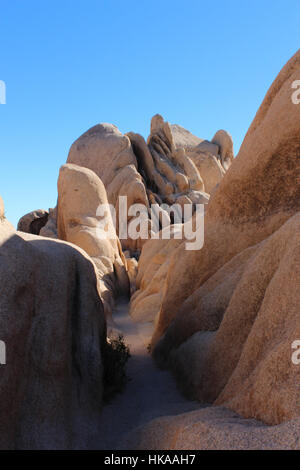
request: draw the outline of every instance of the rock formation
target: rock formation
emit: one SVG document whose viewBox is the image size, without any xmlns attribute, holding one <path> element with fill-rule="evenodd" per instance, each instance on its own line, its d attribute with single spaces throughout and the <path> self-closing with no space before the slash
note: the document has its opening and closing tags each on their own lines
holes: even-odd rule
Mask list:
<svg viewBox="0 0 300 470">
<path fill-rule="evenodd" d="M 117 234 L 119 229 L 118 224 L 119 217 L 118 208 L 118 196 L 127 196 L 127 202 L 128 206 L 139 203 L 148 206 L 148 200 L 145 187 L 143 183 L 142 178 L 137 170 L 137 162 L 128 137 L 123 135 L 114 125 L 108 124 L 99 124 L 89 130 L 73 143 L 68 156 L 67 163 L 71 163 L 88 168 L 96 173 L 101 180 L 105 187 L 109 203 L 115 207 L 117 212 Z M 134 252 L 141 247 L 141 240 L 136 240 L 124 239 L 122 243 L 123 248 Z"/>
<path fill-rule="evenodd" d="M 177 124 L 171 124 L 170 126 L 173 138 L 174 144 L 176 148 L 183 148 L 187 150 L 188 149 L 193 148 L 200 144 L 204 140 L 194 135 L 186 129 L 181 126 Z"/>
<path fill-rule="evenodd" d="M 20 231 L 37 235 L 39 235 L 41 230 L 46 224 L 49 216 L 49 212 L 40 208 L 39 210 L 33 211 L 23 216 L 19 221 L 17 226 L 17 230 Z"/>
<path fill-rule="evenodd" d="M 119 207 L 118 202 L 120 196 L 127 196 L 127 207 L 136 204 L 142 204 L 149 210 L 151 204 L 183 205 L 208 204 L 209 197 L 201 175 L 202 171 L 210 193 L 219 182 L 226 172 L 221 165 L 220 146 L 212 143 L 198 151 L 198 144 L 202 145 L 203 141 L 180 126 L 171 126 L 159 115 L 152 117 L 150 134 L 146 143 L 142 136 L 131 132 L 123 136 L 115 126 L 108 124 L 101 124 L 92 128 L 75 141 L 70 150 L 67 162 L 88 168 L 94 171 L 104 184 L 106 190 L 109 203 L 113 205 L 117 211 L 116 230 L 118 236 L 120 231 L 119 222 Z M 124 250 L 129 250 L 132 254 L 139 253 L 147 238 L 141 237 L 135 240 L 129 238 L 121 239 L 121 243 Z M 128 225 L 134 217 L 128 215 Z M 151 226 L 149 222 L 148 236 L 150 236 Z M 207 149 L 214 151 L 216 155 L 210 154 Z"/>
<path fill-rule="evenodd" d="M 138 427 L 124 440 L 124 449 L 164 451 L 165 450 L 189 450 L 193 449 L 206 450 L 300 450 L 299 438 L 300 430 L 300 419 L 293 420 L 276 426 L 265 426 L 260 422 L 253 419 L 245 419 L 233 412 L 223 407 L 207 407 L 199 410 L 174 416 L 166 416 L 153 420 L 146 424 Z"/>
<path fill-rule="evenodd" d="M 219 130 L 214 136 L 211 142 L 214 144 L 218 145 L 221 162 L 225 170 L 227 170 L 231 164 L 233 160 L 234 156 L 233 151 L 233 143 L 232 138 L 227 131 L 223 130 Z"/>
<path fill-rule="evenodd" d="M 151 336 L 150 349 L 158 367 L 172 370 L 182 393 L 201 404 L 196 411 L 152 420 L 126 437 L 128 447 L 136 449 L 299 448 L 300 417 L 299 366 L 292 361 L 293 345 L 300 335 L 300 108 L 291 99 L 292 83 L 300 77 L 300 54 L 300 50 L 282 70 L 270 88 L 247 133 L 238 155 L 234 160 L 232 137 L 225 130 L 218 130 L 211 141 L 201 139 L 178 125 L 171 125 L 158 114 L 152 118 L 148 140 L 133 132 L 124 135 L 112 124 L 100 124 L 85 132 L 71 147 L 67 162 L 59 171 L 57 207 L 53 210 L 32 212 L 20 219 L 17 233 L 5 218 L 3 202 L 0 197 L 0 286 L 0 339 L 6 342 L 8 367 L 2 368 L 0 395 L 0 448 L 88 448 L 95 444 L 101 422 L 100 412 L 103 386 L 103 349 L 106 345 L 107 324 L 113 328 L 114 302 L 117 297 L 131 294 L 130 313 L 132 320 L 131 338 L 142 338 L 142 344 L 134 344 L 138 355 Z M 127 196 L 127 208 L 137 203 L 145 208 L 146 237 L 121 236 L 119 199 Z M 205 204 L 204 246 L 193 250 L 187 249 L 186 227 L 197 222 L 199 204 Z M 164 204 L 158 226 L 153 228 L 151 207 Z M 125 213 L 126 224 L 132 226 L 135 221 L 133 213 Z M 191 208 L 188 222 L 177 208 Z M 163 228 L 162 219 L 168 215 L 171 227 Z M 118 312 L 122 317 L 124 304 L 120 301 Z M 167 212 L 178 204 L 170 217 Z M 32 233 L 60 239 L 52 240 Z"/>
<path fill-rule="evenodd" d="M 105 188 L 102 182 L 94 172 L 88 169 L 71 164 L 67 164 L 61 167 L 58 182 L 58 198 L 57 219 L 58 235 L 59 239 L 68 241 L 84 249 L 86 253 L 90 255 L 96 266 L 100 287 L 100 293 L 106 315 L 110 319 L 115 297 L 121 295 L 129 295 L 129 281 L 126 269 L 126 261 L 121 248 L 119 240 L 116 235 L 115 229 L 108 204 Z M 102 215 L 105 219 L 106 233 L 100 233 L 99 224 L 101 218 L 97 211 L 100 205 L 107 206 L 107 210 Z"/>
<path fill-rule="evenodd" d="M 175 146 L 178 148 L 183 147 L 187 155 L 190 158 L 197 168 L 202 179 L 207 193 L 211 194 L 224 176 L 226 171 L 232 163 L 234 156 L 232 139 L 228 132 L 220 130 L 216 133 L 211 141 L 201 139 L 195 136 L 185 129 L 177 125 L 171 125 L 171 129 Z"/>
<path fill-rule="evenodd" d="M 178 125 L 171 125 L 159 115 L 155 115 L 151 122 L 151 131 L 146 143 L 141 135 L 130 132 L 124 136 L 114 125 L 104 123 L 95 126 L 86 132 L 72 144 L 66 163 L 74 164 L 92 170 L 100 179 L 104 185 L 108 201 L 116 209 L 116 232 L 120 239 L 124 251 L 129 251 L 130 255 L 138 257 L 142 247 L 153 231 L 158 232 L 162 227 L 161 223 L 154 231 L 151 221 L 150 206 L 154 204 L 165 204 L 170 207 L 177 203 L 183 210 L 184 205 L 191 205 L 194 209 L 196 204 L 207 204 L 210 196 L 225 174 L 223 163 L 233 159 L 233 147 L 231 138 L 226 131 L 219 131 L 215 134 L 214 143 L 201 139 Z M 135 239 L 125 234 L 121 235 L 122 230 L 120 226 L 119 211 L 120 198 L 127 196 L 127 208 L 140 203 L 147 209 L 149 220 L 147 228 Z M 21 218 L 19 224 L 19 230 L 51 238 L 58 239 L 57 226 L 57 208 L 46 211 L 34 211 Z M 127 226 L 137 218 L 127 213 Z M 174 215 L 171 211 L 171 223 L 174 223 Z"/>
<path fill-rule="evenodd" d="M 176 239 L 173 234 L 172 239 L 154 239 L 147 241 L 143 247 L 138 265 L 136 279 L 136 290 L 131 299 L 130 314 L 134 321 L 146 323 L 151 322 L 155 323 L 158 319 L 159 312 L 163 297 L 165 282 L 169 267 L 169 263 L 171 255 L 176 248 L 182 243 L 182 239 Z"/>
<path fill-rule="evenodd" d="M 52 209 L 49 209 L 49 213 L 47 222 L 41 229 L 39 234 L 42 236 L 50 238 L 57 239 L 58 238 L 57 231 L 57 209 L 56 207 Z"/>
<path fill-rule="evenodd" d="M 1 339 L 6 345 L 6 364 L 1 366 L 0 409 L 0 449 L 69 449 L 90 448 L 95 445 L 101 423 L 100 415 L 103 389 L 102 376 L 103 366 L 101 350 L 106 342 L 106 328 L 103 309 L 97 290 L 97 279 L 93 263 L 83 251 L 63 242 L 15 231 L 4 217 L 3 207 L 0 203 L 0 283 L 1 287 L 0 306 L 0 323 Z"/>
<path fill-rule="evenodd" d="M 254 417 L 270 424 L 275 424 L 300 415 L 299 386 L 299 370 L 291 361 L 291 344 L 300 334 L 299 312 L 300 258 L 299 248 L 300 172 L 300 108 L 293 104 L 291 98 L 291 85 L 300 73 L 300 52 L 298 52 L 282 70 L 268 92 L 247 134 L 237 157 L 215 192 L 208 206 L 205 222 L 205 244 L 201 251 L 187 252 L 182 244 L 173 251 L 168 261 L 169 265 L 163 289 L 162 301 L 156 313 L 157 320 L 152 342 L 155 357 L 159 364 L 172 368 L 181 386 L 189 396 L 227 406 L 247 417 Z"/>
</svg>

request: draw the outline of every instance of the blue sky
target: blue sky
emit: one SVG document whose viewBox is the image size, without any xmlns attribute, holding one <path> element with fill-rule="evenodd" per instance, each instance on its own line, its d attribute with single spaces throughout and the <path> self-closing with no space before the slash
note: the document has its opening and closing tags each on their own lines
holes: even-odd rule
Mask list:
<svg viewBox="0 0 300 470">
<path fill-rule="evenodd" d="M 55 207 L 57 194 L 56 185 L 59 168 L 66 160 L 69 148 L 73 141 L 90 127 L 100 122 L 112 122 L 123 132 L 134 131 L 148 137 L 151 116 L 159 112 L 170 122 L 182 125 L 200 137 L 211 139 L 216 130 L 224 128 L 232 134 L 236 152 L 268 88 L 282 67 L 297 50 L 300 43 L 300 0 L 217 0 L 213 2 L 198 0 L 96 0 L 0 0 L 0 79 L 7 83 L 7 105 L 0 105 L 0 193 L 5 201 L 7 219 L 16 224 L 20 216 L 34 209 Z"/>
</svg>

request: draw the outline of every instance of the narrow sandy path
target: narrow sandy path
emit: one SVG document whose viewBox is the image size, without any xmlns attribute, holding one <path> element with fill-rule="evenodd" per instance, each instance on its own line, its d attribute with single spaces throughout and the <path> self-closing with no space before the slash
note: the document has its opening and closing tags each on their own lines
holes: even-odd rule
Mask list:
<svg viewBox="0 0 300 470">
<path fill-rule="evenodd" d="M 103 407 L 101 423 L 100 449 L 111 450 L 117 450 L 122 448 L 122 442 L 134 428 L 149 421 L 154 418 L 162 416 L 175 415 L 201 408 L 199 403 L 188 401 L 178 391 L 172 375 L 167 371 L 162 371 L 157 368 L 147 350 L 147 346 L 149 335 L 149 328 L 133 322 L 128 314 L 128 302 L 120 300 L 116 307 L 113 317 L 117 327 L 123 334 L 126 343 L 130 348 L 131 356 L 127 365 L 127 373 L 129 381 L 123 393 L 118 395 L 107 405 Z"/>
</svg>

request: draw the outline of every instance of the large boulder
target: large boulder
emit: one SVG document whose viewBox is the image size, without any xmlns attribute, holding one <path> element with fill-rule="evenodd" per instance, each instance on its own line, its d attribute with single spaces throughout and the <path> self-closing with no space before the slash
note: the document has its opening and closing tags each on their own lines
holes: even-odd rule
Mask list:
<svg viewBox="0 0 300 470">
<path fill-rule="evenodd" d="M 48 217 L 47 222 L 41 229 L 39 233 L 39 235 L 50 238 L 56 239 L 58 238 L 57 229 L 57 207 L 53 208 L 50 208 Z"/>
<path fill-rule="evenodd" d="M 138 256 L 144 244 L 151 236 L 150 206 L 154 204 L 171 206 L 176 203 L 182 208 L 186 205 L 190 205 L 194 211 L 197 204 L 208 204 L 209 196 L 224 175 L 225 171 L 221 164 L 220 146 L 203 140 L 195 136 L 185 129 L 177 125 L 171 125 L 159 115 L 152 117 L 150 134 L 146 143 L 142 136 L 133 132 L 123 135 L 114 125 L 105 123 L 97 125 L 87 131 L 72 144 L 66 163 L 74 164 L 94 171 L 104 184 L 106 190 L 108 201 L 116 209 L 116 231 L 120 239 L 123 249 L 130 252 L 131 256 Z M 49 220 L 39 234 L 53 238 L 57 238 L 57 219 L 55 211 L 49 214 Z M 128 233 L 124 235 L 124 218 L 130 233 L 130 226 L 135 227 L 136 220 L 139 216 L 138 205 L 145 207 L 146 223 L 143 227 L 137 224 L 137 236 L 133 237 Z M 127 210 L 122 206 L 121 197 L 126 197 Z M 182 214 L 181 222 L 185 221 Z M 128 209 L 132 207 L 132 214 Z M 162 228 L 161 224 L 158 229 Z"/>
<path fill-rule="evenodd" d="M 174 145 L 176 149 L 185 148 L 186 156 L 194 163 L 203 181 L 206 193 L 211 194 L 224 176 L 226 171 L 232 162 L 234 156 L 233 149 L 233 142 L 231 137 L 227 131 L 220 130 L 216 133 L 211 141 L 201 139 L 182 127 L 176 124 L 171 124 L 170 127 Z M 159 118 L 153 117 L 157 120 Z"/>
<path fill-rule="evenodd" d="M 128 207 L 134 204 L 142 204 L 148 207 L 149 203 L 145 187 L 141 177 L 137 169 L 137 163 L 136 158 L 133 152 L 129 138 L 121 133 L 116 126 L 104 123 L 95 126 L 87 131 L 72 144 L 66 163 L 70 163 L 85 167 L 95 172 L 105 186 L 109 203 L 115 207 L 117 212 L 117 234 L 119 229 L 118 222 L 119 196 L 126 196 Z M 124 249 L 128 249 L 133 252 L 141 248 L 142 244 L 142 239 L 133 240 L 128 238 L 120 240 Z M 128 223 L 132 219 L 128 216 Z"/>
<path fill-rule="evenodd" d="M 23 216 L 19 221 L 17 226 L 17 230 L 20 231 L 37 235 L 39 235 L 41 230 L 48 222 L 49 212 L 43 209 L 39 209 L 31 212 Z"/>
<path fill-rule="evenodd" d="M 139 261 L 137 270 L 136 285 L 136 290 L 131 298 L 130 307 L 130 314 L 133 320 L 137 322 L 150 323 L 154 323 L 158 320 L 158 316 L 163 297 L 164 287 L 167 273 L 169 268 L 170 254 L 182 243 L 182 239 L 177 239 L 173 237 L 170 239 L 154 239 L 147 241 L 143 247 Z"/>
<path fill-rule="evenodd" d="M 219 153 L 221 162 L 225 170 L 227 170 L 231 164 L 234 158 L 233 143 L 231 135 L 226 131 L 224 130 L 218 130 L 214 136 L 211 141 L 212 144 L 216 144 L 219 148 Z"/>
<path fill-rule="evenodd" d="M 115 298 L 120 295 L 129 295 L 129 281 L 126 269 L 126 261 L 119 240 L 116 235 L 115 229 L 109 207 L 105 188 L 99 177 L 92 170 L 71 164 L 61 166 L 58 182 L 58 200 L 57 217 L 58 237 L 80 247 L 89 255 L 95 263 L 100 284 L 100 293 L 107 317 L 110 319 Z M 103 226 L 107 231 L 100 232 L 100 221 L 106 220 Z M 103 213 L 97 212 L 100 207 L 103 207 Z"/>
<path fill-rule="evenodd" d="M 209 200 L 209 194 L 206 193 L 202 179 L 197 168 L 190 158 L 188 157 L 184 148 L 176 148 L 170 124 L 163 119 L 161 115 L 156 115 L 152 118 L 151 125 L 151 131 L 146 144 L 144 138 L 138 134 L 128 133 L 128 136 L 137 159 L 139 171 L 143 177 L 147 190 L 149 201 L 152 204 L 164 205 L 170 208 L 175 207 L 176 216 L 170 218 L 170 224 L 175 223 L 182 223 L 186 220 L 184 217 L 184 210 L 185 206 L 190 206 L 194 212 L 197 204 L 207 204 Z M 157 232 L 163 227 L 161 226 L 153 232 Z"/>
<path fill-rule="evenodd" d="M 159 364 L 171 367 L 185 391 L 201 400 L 224 404 L 248 417 L 255 417 L 273 425 L 300 415 L 300 406 L 298 390 L 300 369 L 291 363 L 291 343 L 300 336 L 300 299 L 298 286 L 300 282 L 299 232 L 300 190 L 300 107 L 293 104 L 291 97 L 291 86 L 300 74 L 300 52 L 298 52 L 282 70 L 268 92 L 244 140 L 240 152 L 216 190 L 208 206 L 205 222 L 205 244 L 201 251 L 186 251 L 182 243 L 173 253 L 170 259 L 159 316 L 152 342 L 155 357 Z"/>
<path fill-rule="evenodd" d="M 300 450 L 299 436 L 300 432 L 300 418 L 275 426 L 267 426 L 255 419 L 246 419 L 223 407 L 207 407 L 199 410 L 174 416 L 165 416 L 152 420 L 146 424 L 140 426 L 130 433 L 122 444 L 122 449 L 167 451 L 172 450 Z"/>
<path fill-rule="evenodd" d="M 207 150 L 204 150 L 203 146 L 198 146 L 194 148 L 187 151 L 187 154 L 193 162 L 197 168 L 203 180 L 205 187 L 206 192 L 211 195 L 221 181 L 225 174 L 225 169 L 224 169 L 218 156 L 212 153 Z"/>
<path fill-rule="evenodd" d="M 185 148 L 176 148 L 170 124 L 163 119 L 158 113 L 151 119 L 151 131 L 147 141 L 148 146 L 151 153 L 156 171 L 167 182 L 166 187 L 157 187 L 164 198 L 171 203 L 175 202 L 179 195 L 184 194 L 193 201 L 193 195 L 194 191 L 204 192 L 205 190 L 203 181 L 196 167 L 186 154 Z"/>
<path fill-rule="evenodd" d="M 194 149 L 203 141 L 176 124 L 172 127 L 159 114 L 152 117 L 150 134 L 146 143 L 143 137 L 132 132 L 124 135 L 112 124 L 100 124 L 92 128 L 75 141 L 70 150 L 67 162 L 88 168 L 95 172 L 105 186 L 108 200 L 116 209 L 116 231 L 120 238 L 124 250 L 129 250 L 132 255 L 139 254 L 144 243 L 150 236 L 152 227 L 149 219 L 147 225 L 134 240 L 130 235 L 123 237 L 119 224 L 119 205 L 121 196 L 126 196 L 128 208 L 136 204 L 142 204 L 149 216 L 150 204 L 165 204 L 169 206 L 177 203 L 182 209 L 184 205 L 190 205 L 194 211 L 196 204 L 207 204 L 209 200 L 209 195 L 205 190 L 205 186 L 197 165 L 201 159 L 196 158 L 197 164 L 188 155 L 189 149 L 195 153 Z M 215 187 L 224 173 L 220 164 L 208 156 L 209 163 L 199 164 L 207 181 L 210 192 Z M 135 222 L 137 216 L 126 213 L 128 228 L 131 222 Z M 212 148 L 219 150 L 219 145 L 210 144 Z"/>
<path fill-rule="evenodd" d="M 103 365 L 101 352 L 106 340 L 106 326 L 102 304 L 98 294 L 95 268 L 92 262 L 84 252 L 66 243 L 15 231 L 3 217 L 0 221 L 0 281 L 3 294 L 0 298 L 0 339 L 6 344 L 6 364 L 1 366 L 0 409 L 0 449 L 72 449 L 91 448 L 96 445 L 100 422 L 100 416 L 103 388 L 102 381 Z"/>
<path fill-rule="evenodd" d="M 183 148 L 187 149 L 192 148 L 198 145 L 204 140 L 194 135 L 189 131 L 181 126 L 177 124 L 171 124 L 170 126 L 173 138 L 174 143 L 176 148 Z"/>
</svg>

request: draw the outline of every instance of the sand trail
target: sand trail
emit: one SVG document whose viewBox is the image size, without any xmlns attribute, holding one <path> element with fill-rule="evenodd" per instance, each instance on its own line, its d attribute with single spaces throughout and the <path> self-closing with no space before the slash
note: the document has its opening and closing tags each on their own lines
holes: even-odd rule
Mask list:
<svg viewBox="0 0 300 470">
<path fill-rule="evenodd" d="M 181 395 L 170 372 L 158 369 L 147 350 L 151 331 L 149 325 L 138 324 L 133 322 L 128 314 L 129 306 L 128 301 L 118 300 L 113 316 L 116 327 L 123 333 L 126 344 L 130 347 L 131 356 L 127 365 L 127 373 L 129 381 L 123 393 L 119 394 L 107 405 L 103 407 L 101 423 L 101 435 L 99 439 L 101 449 L 112 450 L 122 449 L 122 443 L 133 429 L 140 425 L 145 424 L 156 417 L 175 415 L 202 408 L 199 403 L 188 401 Z"/>
</svg>

